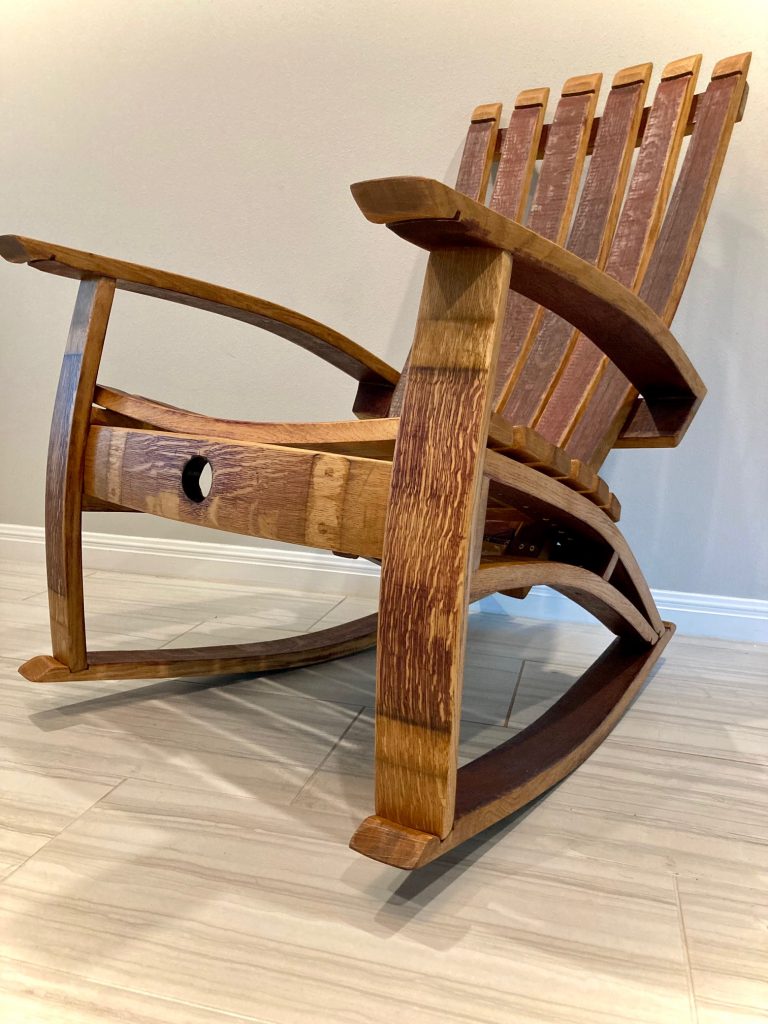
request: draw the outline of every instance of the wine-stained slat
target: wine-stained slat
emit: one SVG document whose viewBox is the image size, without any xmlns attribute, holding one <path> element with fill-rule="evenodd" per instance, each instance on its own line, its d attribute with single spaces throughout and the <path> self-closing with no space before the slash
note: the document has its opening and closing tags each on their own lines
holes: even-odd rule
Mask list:
<svg viewBox="0 0 768 1024">
<path fill-rule="evenodd" d="M 567 233 L 579 185 L 602 75 L 597 74 L 567 80 L 564 86 L 554 118 L 527 222 L 528 227 L 545 238 L 562 245 Z M 515 382 L 517 371 L 535 334 L 542 310 L 536 303 L 516 293 L 510 293 L 506 307 L 494 398 L 494 408 L 503 409 Z"/>
<path fill-rule="evenodd" d="M 525 90 L 518 95 L 499 155 L 499 161 L 490 207 L 505 216 L 518 221 L 523 219 L 536 160 L 536 155 L 549 96 L 549 88 Z"/>
<path fill-rule="evenodd" d="M 502 104 L 497 103 L 479 105 L 473 112 L 469 129 L 466 137 L 456 183 L 456 190 L 479 202 L 485 202 L 495 153 L 502 112 Z M 409 370 L 410 356 L 406 358 L 400 378 L 394 390 L 388 409 L 389 416 L 399 416 L 401 412 Z"/>
<path fill-rule="evenodd" d="M 741 110 L 750 54 L 745 54 L 720 62 L 714 69 L 711 81 L 699 104 L 696 123 L 670 203 L 640 290 L 640 296 L 669 324 L 673 318 L 694 258 L 712 200 L 734 124 Z M 630 436 L 633 430 L 632 417 L 627 422 L 627 413 L 638 394 L 612 366 L 607 366 L 600 384 L 600 402 L 591 404 L 589 418 L 579 424 L 567 446 L 572 454 L 594 465 L 599 465 L 625 425 Z M 635 444 L 655 443 L 653 433 L 646 433 L 651 424 L 645 423 L 642 432 L 636 431 Z"/>
<path fill-rule="evenodd" d="M 651 72 L 651 64 L 644 64 L 619 72 L 611 88 L 566 247 L 581 258 L 600 267 L 604 264 L 615 227 L 629 171 L 634 142 Z M 548 310 L 542 316 L 539 330 L 517 379 L 514 390 L 504 408 L 503 415 L 515 424 L 535 424 L 557 379 L 558 374 L 577 336 L 573 326 Z M 584 393 L 579 379 L 573 381 L 573 392 Z"/>
<path fill-rule="evenodd" d="M 500 103 L 480 105 L 474 110 L 466 138 L 456 184 L 456 189 L 466 195 L 481 202 L 485 201 L 486 194 L 492 166 L 501 116 L 502 107 Z"/>
<path fill-rule="evenodd" d="M 701 60 L 701 55 L 694 55 L 684 63 L 678 60 L 665 67 L 649 115 L 645 133 L 605 267 L 606 272 L 626 286 L 635 290 L 647 266 L 659 229 L 673 179 Z M 596 388 L 609 363 L 600 349 L 584 336 L 580 335 L 537 427 L 554 443 L 565 445 L 576 427 L 573 450 L 581 459 L 594 450 L 592 439 L 600 433 L 604 405 Z M 581 426 L 576 426 L 580 416 L 585 416 Z"/>
</svg>

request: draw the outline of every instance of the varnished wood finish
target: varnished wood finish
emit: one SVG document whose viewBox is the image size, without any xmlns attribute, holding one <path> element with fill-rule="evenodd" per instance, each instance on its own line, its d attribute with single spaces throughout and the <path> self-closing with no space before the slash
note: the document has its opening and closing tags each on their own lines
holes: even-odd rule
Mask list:
<svg viewBox="0 0 768 1024">
<path fill-rule="evenodd" d="M 471 602 L 494 593 L 527 588 L 537 585 L 547 586 L 567 596 L 593 615 L 616 635 L 633 637 L 652 644 L 657 641 L 658 635 L 640 611 L 619 591 L 598 575 L 578 566 L 534 559 L 516 559 L 504 562 L 481 563 L 473 575 L 471 585 Z"/>
<path fill-rule="evenodd" d="M 114 293 L 114 281 L 94 277 L 80 284 L 59 378 L 49 441 L 45 512 L 48 589 L 53 656 L 73 671 L 83 670 L 87 663 L 82 576 L 81 535 L 81 504 L 89 415 Z"/>
<path fill-rule="evenodd" d="M 534 170 L 537 150 L 549 95 L 549 89 L 526 90 L 518 96 L 499 154 L 499 163 L 490 204 L 490 208 L 511 219 L 520 221 L 523 217 Z"/>
<path fill-rule="evenodd" d="M 462 156 L 456 184 L 457 190 L 481 202 L 485 199 L 495 148 L 502 108 L 500 103 L 478 106 L 473 113 Z"/>
<path fill-rule="evenodd" d="M 671 63 L 665 68 L 649 116 L 646 129 L 605 271 L 635 291 L 641 284 L 656 241 L 677 165 L 701 61 L 700 55 Z M 624 376 L 587 337 L 581 336 L 551 400 L 547 422 L 540 421 L 540 426 L 549 438 L 566 445 L 574 455 L 598 466 L 607 453 L 623 413 L 625 418 L 628 406 Z M 581 388 L 584 401 L 573 400 Z"/>
<path fill-rule="evenodd" d="M 562 244 L 566 237 L 580 181 L 602 76 L 594 75 L 568 80 L 564 85 L 548 138 L 527 222 L 528 227 L 543 238 Z M 501 411 L 506 404 L 523 358 L 537 333 L 543 310 L 513 283 L 513 290 L 508 299 L 504 320 L 497 378 L 494 390 L 494 408 Z"/>
<path fill-rule="evenodd" d="M 201 309 L 254 325 L 286 339 L 318 356 L 358 380 L 393 386 L 400 375 L 380 359 L 354 342 L 325 325 L 279 305 L 234 290 L 135 264 L 13 235 L 0 236 L 0 255 L 10 262 L 27 263 L 40 270 L 71 278 L 105 277 L 115 280 L 117 288 Z"/>
<path fill-rule="evenodd" d="M 490 390 L 496 367 L 501 313 L 509 285 L 510 261 L 507 254 L 483 249 L 431 253 L 412 347 L 408 385 L 393 466 L 382 567 L 377 664 L 376 739 L 376 812 L 407 826 L 440 835 L 449 833 L 453 820 L 459 722 L 473 524 L 482 478 L 482 456 L 490 419 Z"/>
<path fill-rule="evenodd" d="M 175 520 L 241 534 L 376 557 L 381 556 L 391 465 L 380 461 L 293 448 L 220 440 L 203 436 L 103 427 L 92 427 L 85 455 L 84 491 L 87 495 L 118 505 Z M 210 494 L 198 502 L 186 495 L 182 482 L 184 468 L 193 457 L 207 458 L 213 471 Z"/>
<path fill-rule="evenodd" d="M 652 408 L 657 399 L 679 398 L 679 436 L 686 430 L 707 389 L 665 323 L 637 295 L 590 264 L 525 227 L 503 217 L 432 179 L 404 177 L 373 180 L 352 185 L 353 194 L 366 218 L 375 223 L 385 223 L 400 236 L 431 251 L 448 246 L 490 246 L 509 252 L 513 257 L 511 287 L 558 314 L 588 335 L 642 392 Z"/>
<path fill-rule="evenodd" d="M 123 424 L 189 434 L 203 434 L 207 437 L 306 448 L 367 457 L 391 457 L 397 435 L 399 420 L 395 418 L 372 419 L 368 420 L 307 423 L 259 423 L 210 417 L 115 389 L 97 385 L 94 400 L 101 406 L 126 418 Z M 130 425 L 130 419 L 138 422 Z"/>
<path fill-rule="evenodd" d="M 356 832 L 351 845 L 369 856 L 407 869 L 421 866 L 532 800 L 579 765 L 617 722 L 674 630 L 662 622 L 640 568 L 617 526 L 620 504 L 596 471 L 610 444 L 678 443 L 706 389 L 669 330 L 700 237 L 733 125 L 744 112 L 748 55 L 721 60 L 703 97 L 693 97 L 699 56 L 668 64 L 651 110 L 643 106 L 651 66 L 635 65 L 617 73 L 602 118 L 594 118 L 600 74 L 567 80 L 551 125 L 544 125 L 547 89 L 520 92 L 508 128 L 501 132 L 499 103 L 475 109 L 454 190 L 426 178 L 394 178 L 358 183 L 352 190 L 365 216 L 431 252 L 407 374 L 402 375 L 348 339 L 306 317 L 252 296 L 139 266 L 14 236 L 0 238 L 0 256 L 81 281 L 53 419 L 46 514 L 53 651 L 23 665 L 24 676 L 38 682 L 90 681 L 272 670 L 311 664 L 377 645 L 376 812 Z M 287 640 L 157 651 L 87 651 L 83 626 L 80 511 L 141 511 L 188 523 L 368 558 L 382 565 L 380 618 L 363 620 Z M 210 417 L 95 383 L 114 287 L 201 308 L 263 327 L 310 350 L 359 381 L 353 412 L 364 422 L 267 424 Z M 497 591 L 522 597 L 535 584 L 554 587 L 593 614 L 619 637 L 558 703 L 525 731 L 458 771 L 457 751 L 468 602 Z M 663 223 L 682 139 L 694 126 L 692 138 Z M 484 205 L 494 153 L 500 162 L 489 207 Z M 213 470 L 208 494 L 198 484 L 206 462 Z M 624 201 L 633 147 L 641 147 Z M 544 156 L 531 197 L 536 154 Z"/>
<path fill-rule="evenodd" d="M 568 775 L 590 755 L 615 726 L 637 693 L 674 633 L 674 625 L 666 622 L 660 640 L 653 646 L 624 638 L 617 639 L 554 706 L 527 728 L 493 750 L 459 769 L 455 818 L 452 830 L 443 838 L 417 830 L 400 828 L 398 824 L 379 816 L 368 817 L 353 835 L 349 846 L 369 857 L 406 870 L 423 866 L 527 804 Z"/>
<path fill-rule="evenodd" d="M 566 246 L 571 252 L 601 268 L 605 263 L 621 206 L 633 151 L 633 143 L 647 90 L 651 69 L 649 64 L 640 69 L 632 69 L 630 82 L 625 81 L 627 74 L 620 71 L 611 88 Z M 517 373 L 515 385 L 504 407 L 503 415 L 512 422 L 533 424 L 544 436 L 552 439 L 553 435 L 547 428 L 548 415 L 563 404 L 549 401 L 552 391 L 567 365 L 578 334 L 569 322 L 548 311 L 543 315 L 540 329 L 530 348 L 527 359 Z M 576 390 L 582 395 L 584 390 L 578 380 Z"/>
<path fill-rule="evenodd" d="M 580 535 L 607 546 L 611 552 L 616 551 L 628 577 L 628 586 L 622 590 L 630 600 L 646 617 L 657 632 L 661 631 L 661 621 L 643 575 L 626 541 L 618 528 L 608 516 L 582 495 L 564 486 L 560 483 L 524 465 L 505 458 L 496 452 L 486 451 L 484 468 L 491 481 L 491 490 L 514 506 L 529 514 L 561 522 Z"/>
<path fill-rule="evenodd" d="M 375 645 L 377 616 L 370 615 L 347 623 L 293 637 L 246 644 L 223 645 L 155 650 L 89 651 L 88 666 L 76 671 L 68 669 L 67 665 L 50 656 L 39 656 L 25 663 L 20 670 L 24 677 L 34 683 L 55 683 L 126 679 L 158 679 L 175 677 L 274 671 L 320 663 L 359 652 Z"/>
</svg>

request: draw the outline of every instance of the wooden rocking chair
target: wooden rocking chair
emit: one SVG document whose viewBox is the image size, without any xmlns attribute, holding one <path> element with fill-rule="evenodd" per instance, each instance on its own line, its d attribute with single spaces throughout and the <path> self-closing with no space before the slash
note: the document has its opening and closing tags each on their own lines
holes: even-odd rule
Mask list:
<svg viewBox="0 0 768 1024">
<path fill-rule="evenodd" d="M 596 473 L 611 447 L 674 446 L 681 440 L 705 393 L 704 386 L 669 329 L 700 239 L 732 130 L 744 111 L 748 53 L 718 62 L 706 91 L 695 96 L 699 55 L 666 66 L 652 106 L 644 107 L 651 65 L 624 68 L 613 80 L 601 118 L 595 116 L 601 74 L 568 79 L 550 123 L 545 123 L 548 89 L 521 92 L 506 128 L 500 126 L 501 104 L 482 105 L 472 115 L 455 190 L 428 178 L 400 177 L 361 182 L 351 189 L 364 215 L 430 252 L 413 347 L 402 375 L 339 333 L 297 313 L 245 294 L 148 268 L 11 235 L 0 240 L 5 259 L 81 280 L 55 402 L 48 461 L 46 528 L 52 655 L 33 657 L 20 670 L 32 682 L 57 682 L 263 671 L 313 664 L 378 645 L 376 716 L 376 814 L 362 822 L 350 844 L 364 855 L 407 869 L 423 865 L 529 802 L 580 764 L 616 724 L 674 632 L 673 624 L 662 622 L 643 576 L 618 527 L 619 503 Z M 81 511 L 139 511 L 223 530 L 381 560 L 380 614 L 287 640 L 181 650 L 92 652 L 86 647 L 81 558 Z M 96 383 L 115 288 L 189 305 L 257 325 L 311 351 L 358 381 L 353 422 L 255 423 L 207 417 Z M 618 637 L 570 690 L 535 723 L 471 764 L 456 768 L 468 602 L 496 592 L 522 597 L 536 583 L 553 587 L 593 613 Z M 210 494 L 199 486 L 205 465 L 213 467 Z M 673 190 L 676 162 L 691 135 Z"/>
</svg>

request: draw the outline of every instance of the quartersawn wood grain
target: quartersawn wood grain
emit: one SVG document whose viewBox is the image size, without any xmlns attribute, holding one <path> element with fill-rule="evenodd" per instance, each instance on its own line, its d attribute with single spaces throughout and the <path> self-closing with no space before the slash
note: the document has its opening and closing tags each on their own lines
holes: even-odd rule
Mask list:
<svg viewBox="0 0 768 1024">
<path fill-rule="evenodd" d="M 80 284 L 58 384 L 49 441 L 45 507 L 46 551 L 51 634 L 54 657 L 74 671 L 83 669 L 87 661 L 82 579 L 81 528 L 81 504 L 90 409 L 114 294 L 114 282 L 95 277 Z"/>
<path fill-rule="evenodd" d="M 422 831 L 446 835 L 453 822 L 459 724 L 473 523 L 483 481 L 481 457 L 488 433 L 491 389 L 497 362 L 501 315 L 509 284 L 510 260 L 504 253 L 482 249 L 433 253 L 430 257 L 412 347 L 407 391 L 393 465 L 382 566 L 377 663 L 376 736 L 376 813 Z"/>
<path fill-rule="evenodd" d="M 382 565 L 381 610 L 377 631 L 376 814 L 362 823 L 351 845 L 375 859 L 409 868 L 422 865 L 535 798 L 582 762 L 614 726 L 673 633 L 662 621 L 636 559 L 616 526 L 620 505 L 595 470 L 621 430 L 625 443 L 677 443 L 705 395 L 703 384 L 669 329 L 704 224 L 732 129 L 744 110 L 748 54 L 719 62 L 705 96 L 692 99 L 698 56 L 668 65 L 650 113 L 642 109 L 650 66 L 636 65 L 618 72 L 600 122 L 594 116 L 600 74 L 567 80 L 551 126 L 543 125 L 547 90 L 521 92 L 498 150 L 500 104 L 475 108 L 455 190 L 423 177 L 381 179 L 352 186 L 364 214 L 431 252 L 408 370 L 401 375 L 353 342 L 307 317 L 251 296 L 128 263 L 14 236 L 0 238 L 0 255 L 81 282 L 56 403 L 51 440 L 46 514 L 53 651 L 22 666 L 26 678 L 45 683 L 259 671 L 306 665 L 363 649 L 374 642 L 372 618 L 286 640 L 154 651 L 89 651 L 83 627 L 80 511 L 130 511 L 372 559 Z M 264 327 L 306 348 L 359 381 L 354 411 L 365 423 L 254 423 L 204 415 L 96 384 L 96 374 L 115 287 L 177 302 Z M 517 736 L 458 771 L 458 741 L 468 601 L 498 590 L 521 598 L 535 583 L 552 586 L 591 612 L 619 637 L 558 703 Z M 693 127 L 691 142 L 663 225 L 661 219 L 682 138 Z M 633 146 L 642 140 L 626 203 L 619 215 Z M 489 208 L 484 205 L 494 153 L 501 159 Z M 495 395 L 513 421 L 492 412 Z M 209 490 L 200 485 L 205 466 L 213 471 Z M 544 154 L 532 198 L 536 155 Z"/>
<path fill-rule="evenodd" d="M 390 477 L 390 464 L 376 460 L 245 442 L 229 442 L 209 437 L 107 427 L 92 427 L 85 455 L 84 494 L 117 505 L 184 522 L 247 535 L 375 557 L 381 557 Z M 195 457 L 207 458 L 212 468 L 211 493 L 202 501 L 194 501 L 185 492 L 181 479 L 186 465 Z"/>
</svg>

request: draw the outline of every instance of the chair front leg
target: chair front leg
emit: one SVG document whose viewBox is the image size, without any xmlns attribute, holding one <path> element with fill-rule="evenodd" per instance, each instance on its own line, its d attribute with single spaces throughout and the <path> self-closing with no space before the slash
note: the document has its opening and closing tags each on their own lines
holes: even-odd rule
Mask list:
<svg viewBox="0 0 768 1024">
<path fill-rule="evenodd" d="M 431 253 L 422 295 L 394 461 L 383 552 L 378 640 L 376 718 L 376 814 L 394 823 L 442 838 L 450 832 L 454 820 L 461 693 L 474 521 L 483 493 L 482 473 L 501 323 L 510 280 L 511 260 L 506 253 L 489 249 L 456 249 Z"/>
<path fill-rule="evenodd" d="M 84 460 L 91 405 L 116 283 L 108 278 L 90 278 L 80 283 L 57 389 L 49 442 L 46 485 L 45 528 L 49 605 L 53 658 L 74 673 L 87 667 L 82 572 L 81 524 Z"/>
</svg>

